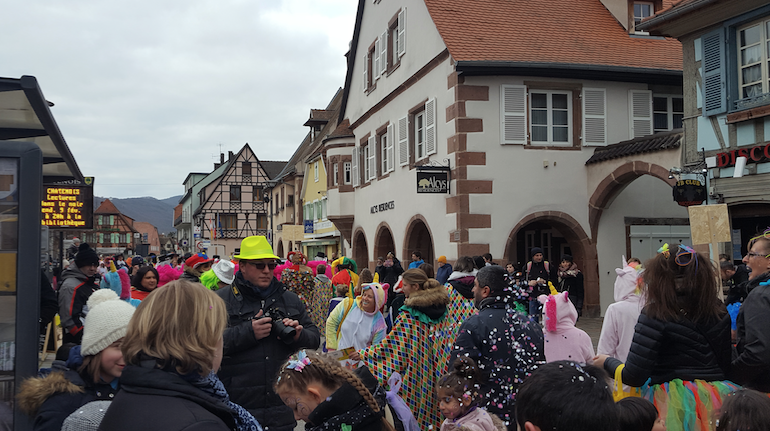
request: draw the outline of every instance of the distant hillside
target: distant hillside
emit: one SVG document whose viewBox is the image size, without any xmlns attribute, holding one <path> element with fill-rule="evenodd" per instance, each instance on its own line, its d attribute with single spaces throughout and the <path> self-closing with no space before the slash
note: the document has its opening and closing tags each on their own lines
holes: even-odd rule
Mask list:
<svg viewBox="0 0 770 431">
<path fill-rule="evenodd" d="M 148 222 L 155 226 L 160 234 L 175 232 L 173 225 L 173 208 L 177 205 L 181 195 L 159 200 L 152 197 L 128 198 L 124 199 L 116 198 L 109 198 L 111 202 L 115 204 L 119 211 L 127 216 L 132 218 L 136 221 Z M 94 197 L 94 210 L 107 198 L 101 197 Z"/>
</svg>

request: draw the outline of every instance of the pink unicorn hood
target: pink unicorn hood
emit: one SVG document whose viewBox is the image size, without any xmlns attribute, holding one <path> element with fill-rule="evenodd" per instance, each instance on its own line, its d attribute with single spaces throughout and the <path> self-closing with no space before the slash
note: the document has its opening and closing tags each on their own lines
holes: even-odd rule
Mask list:
<svg viewBox="0 0 770 431">
<path fill-rule="evenodd" d="M 556 295 L 539 295 L 538 301 L 545 305 L 545 326 L 547 331 L 551 333 L 559 333 L 569 329 L 574 328 L 578 317 L 577 311 L 575 307 L 568 297 L 568 292 L 563 292 Z"/>
<path fill-rule="evenodd" d="M 614 296 L 615 302 L 625 301 L 623 300 L 639 301 L 641 298 L 637 288 L 640 281 L 641 267 L 638 269 L 628 265 L 625 256 L 622 256 L 622 261 L 623 267 L 615 269 L 617 276 L 614 286 Z"/>
</svg>

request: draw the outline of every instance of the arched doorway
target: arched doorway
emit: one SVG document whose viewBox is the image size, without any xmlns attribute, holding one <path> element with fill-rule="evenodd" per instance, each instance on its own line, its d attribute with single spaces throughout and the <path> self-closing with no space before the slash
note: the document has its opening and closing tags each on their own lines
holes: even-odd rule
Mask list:
<svg viewBox="0 0 770 431">
<path fill-rule="evenodd" d="M 518 263 L 523 265 L 530 260 L 529 254 L 532 247 L 538 247 L 543 248 L 545 257 L 552 265 L 559 265 L 562 254 L 571 254 L 579 268 L 583 271 L 585 294 L 583 313 L 586 317 L 596 317 L 600 315 L 598 264 L 596 248 L 579 223 L 568 214 L 558 211 L 535 212 L 525 217 L 512 229 L 506 245 L 504 258 L 508 262 Z"/>
<path fill-rule="evenodd" d="M 392 252 L 396 255 L 395 243 L 390 229 L 386 222 L 382 222 L 378 227 L 376 232 L 374 244 L 374 258 L 382 257 L 384 258 L 388 252 Z"/>
<path fill-rule="evenodd" d="M 353 239 L 352 248 L 353 258 L 356 262 L 359 272 L 360 270 L 369 266 L 369 262 L 368 255 L 369 257 L 368 247 L 365 235 L 362 229 L 359 228 L 353 235 Z"/>
<path fill-rule="evenodd" d="M 282 257 L 285 255 L 284 250 L 283 243 L 281 239 L 279 239 L 277 245 L 277 253 L 276 251 L 277 256 Z"/>
<path fill-rule="evenodd" d="M 422 255 L 423 260 L 427 263 L 434 265 L 435 257 L 434 247 L 430 230 L 424 217 L 420 215 L 415 215 L 410 221 L 407 226 L 404 245 L 401 258 L 402 262 L 402 266 L 406 269 L 411 261 L 411 254 L 415 251 L 419 251 Z"/>
</svg>

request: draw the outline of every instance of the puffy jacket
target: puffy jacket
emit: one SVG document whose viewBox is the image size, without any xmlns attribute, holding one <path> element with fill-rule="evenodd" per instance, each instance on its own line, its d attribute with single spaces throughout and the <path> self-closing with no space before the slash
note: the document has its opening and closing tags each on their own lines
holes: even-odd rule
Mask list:
<svg viewBox="0 0 770 431">
<path fill-rule="evenodd" d="M 18 394 L 19 408 L 26 414 L 34 418 L 34 431 L 59 431 L 65 419 L 78 408 L 92 401 L 99 400 L 112 400 L 118 390 L 113 388 L 108 384 L 96 384 L 86 381 L 79 373 L 74 370 L 83 361 L 79 353 L 79 345 L 70 350 L 70 358 L 67 362 L 61 361 L 55 361 L 52 366 L 52 372 L 45 377 L 31 378 L 24 381 L 21 386 Z"/>
<path fill-rule="evenodd" d="M 454 290 L 461 294 L 465 299 L 473 299 L 474 296 L 472 290 L 474 286 L 477 269 L 472 272 L 460 272 L 456 271 L 452 272 L 448 278 L 448 282 Z"/>
<path fill-rule="evenodd" d="M 441 284 L 445 284 L 448 280 L 450 275 L 452 274 L 453 270 L 451 264 L 446 263 L 439 266 L 436 271 L 436 280 Z"/>
<path fill-rule="evenodd" d="M 95 278 L 86 276 L 73 262 L 70 266 L 65 269 L 62 274 L 62 284 L 58 292 L 59 313 L 64 330 L 79 340 L 82 338 L 83 320 L 87 312 L 86 304 L 88 299 L 93 292 L 99 288 L 95 281 Z"/>
<path fill-rule="evenodd" d="M 225 301 L 229 318 L 228 326 L 224 334 L 224 354 L 221 368 L 218 374 L 229 394 L 232 401 L 246 408 L 264 428 L 274 431 L 292 431 L 296 425 L 292 411 L 272 390 L 280 366 L 293 354 L 302 348 L 317 349 L 320 344 L 320 333 L 306 311 L 304 304 L 297 295 L 288 291 L 275 277 L 265 292 L 273 292 L 266 298 L 262 300 L 256 292 L 256 287 L 245 281 L 239 271 L 233 284 L 228 288 L 220 289 L 216 293 Z M 261 310 L 277 309 L 279 309 L 292 319 L 299 321 L 303 328 L 298 340 L 288 344 L 278 339 L 274 330 L 267 338 L 256 340 L 251 324 L 251 319 Z"/>
<path fill-rule="evenodd" d="M 122 390 L 115 397 L 99 426 L 99 430 L 112 431 L 157 430 L 168 431 L 183 430 L 187 431 L 230 430 L 235 429 L 235 421 L 231 411 L 227 405 L 184 380 L 179 375 L 155 368 L 147 368 L 140 366 L 127 365 L 124 369 L 121 378 Z"/>
<path fill-rule="evenodd" d="M 760 286 L 759 283 L 770 279 L 770 273 L 766 273 L 752 279 L 748 282 L 750 290 L 736 318 L 737 352 L 738 356 L 732 363 L 733 376 L 736 382 L 763 392 L 770 392 L 770 334 L 768 330 L 770 326 L 770 286 Z"/>
<path fill-rule="evenodd" d="M 639 388 L 650 378 L 652 385 L 665 383 L 675 379 L 690 381 L 697 379 L 708 381 L 724 380 L 730 366 L 731 348 L 730 319 L 726 313 L 722 318 L 715 318 L 700 324 L 696 324 L 684 317 L 671 321 L 664 321 L 651 318 L 643 310 L 639 317 L 632 343 L 622 375 L 622 383 Z M 614 358 L 609 358 L 605 363 L 605 370 L 612 376 L 621 362 Z"/>
<path fill-rule="evenodd" d="M 506 425 L 515 427 L 515 395 L 520 383 L 534 371 L 538 365 L 545 363 L 543 333 L 540 327 L 525 316 L 512 309 L 507 301 L 489 297 L 481 301 L 478 314 L 470 316 L 461 326 L 450 357 L 450 366 L 459 356 L 467 356 L 475 360 L 482 375 L 482 383 L 479 391 L 485 398 L 485 409 L 498 416 Z"/>
</svg>

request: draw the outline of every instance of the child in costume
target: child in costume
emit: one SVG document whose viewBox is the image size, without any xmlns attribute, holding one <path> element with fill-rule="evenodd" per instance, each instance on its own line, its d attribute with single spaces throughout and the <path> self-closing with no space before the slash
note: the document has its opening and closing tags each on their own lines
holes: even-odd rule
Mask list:
<svg viewBox="0 0 770 431">
<path fill-rule="evenodd" d="M 436 391 L 439 401 L 439 408 L 445 419 L 441 426 L 440 431 L 464 430 L 471 431 L 505 431 L 506 427 L 499 418 L 494 415 L 490 415 L 487 411 L 479 406 L 480 396 L 478 390 L 480 383 L 479 371 L 473 359 L 463 357 L 456 359 L 449 374 L 444 375 L 438 382 Z"/>
<path fill-rule="evenodd" d="M 615 303 L 609 305 L 606 311 L 597 348 L 597 353 L 611 356 L 623 362 L 626 360 L 632 341 L 634 333 L 634 328 L 644 305 L 641 295 L 642 269 L 641 265 L 626 262 L 625 256 L 622 258 L 622 268 L 615 268 L 617 276 L 614 287 L 614 295 Z"/>
<path fill-rule="evenodd" d="M 332 271 L 334 275 L 332 279 L 332 285 L 335 286 L 342 284 L 350 286 L 347 296 L 354 299 L 354 291 L 359 279 L 357 265 L 355 261 L 346 257 L 340 257 L 332 262 Z"/>
<path fill-rule="evenodd" d="M 644 274 L 644 293 L 649 301 L 640 315 L 625 366 L 619 373 L 623 384 L 641 388 L 642 396 L 655 404 L 669 431 L 714 430 L 719 406 L 726 395 L 737 389 L 737 385 L 725 379 L 731 363 L 730 319 L 724 305 L 717 297 L 716 271 L 710 260 L 689 247 L 681 244 L 675 251 L 664 245 L 657 256 L 647 262 Z M 594 360 L 595 365 L 602 366 L 612 377 L 622 361 L 600 354 Z"/>
<path fill-rule="evenodd" d="M 559 360 L 570 360 L 582 363 L 586 363 L 592 360 L 594 356 L 593 344 L 589 335 L 584 331 L 575 326 L 578 317 L 578 313 L 573 303 L 569 299 L 569 292 L 564 292 L 554 295 L 539 295 L 538 300 L 544 305 L 545 325 L 545 355 L 547 363 Z"/>
<path fill-rule="evenodd" d="M 385 420 L 381 407 L 384 403 L 385 392 L 376 382 L 366 368 L 360 368 L 354 372 L 343 368 L 339 363 L 315 353 L 308 356 L 304 351 L 300 351 L 295 359 L 290 360 L 281 367 L 275 386 L 275 392 L 294 413 L 296 419 L 306 421 L 306 431 L 335 430 L 362 431 L 394 431 L 394 427 Z"/>
</svg>

